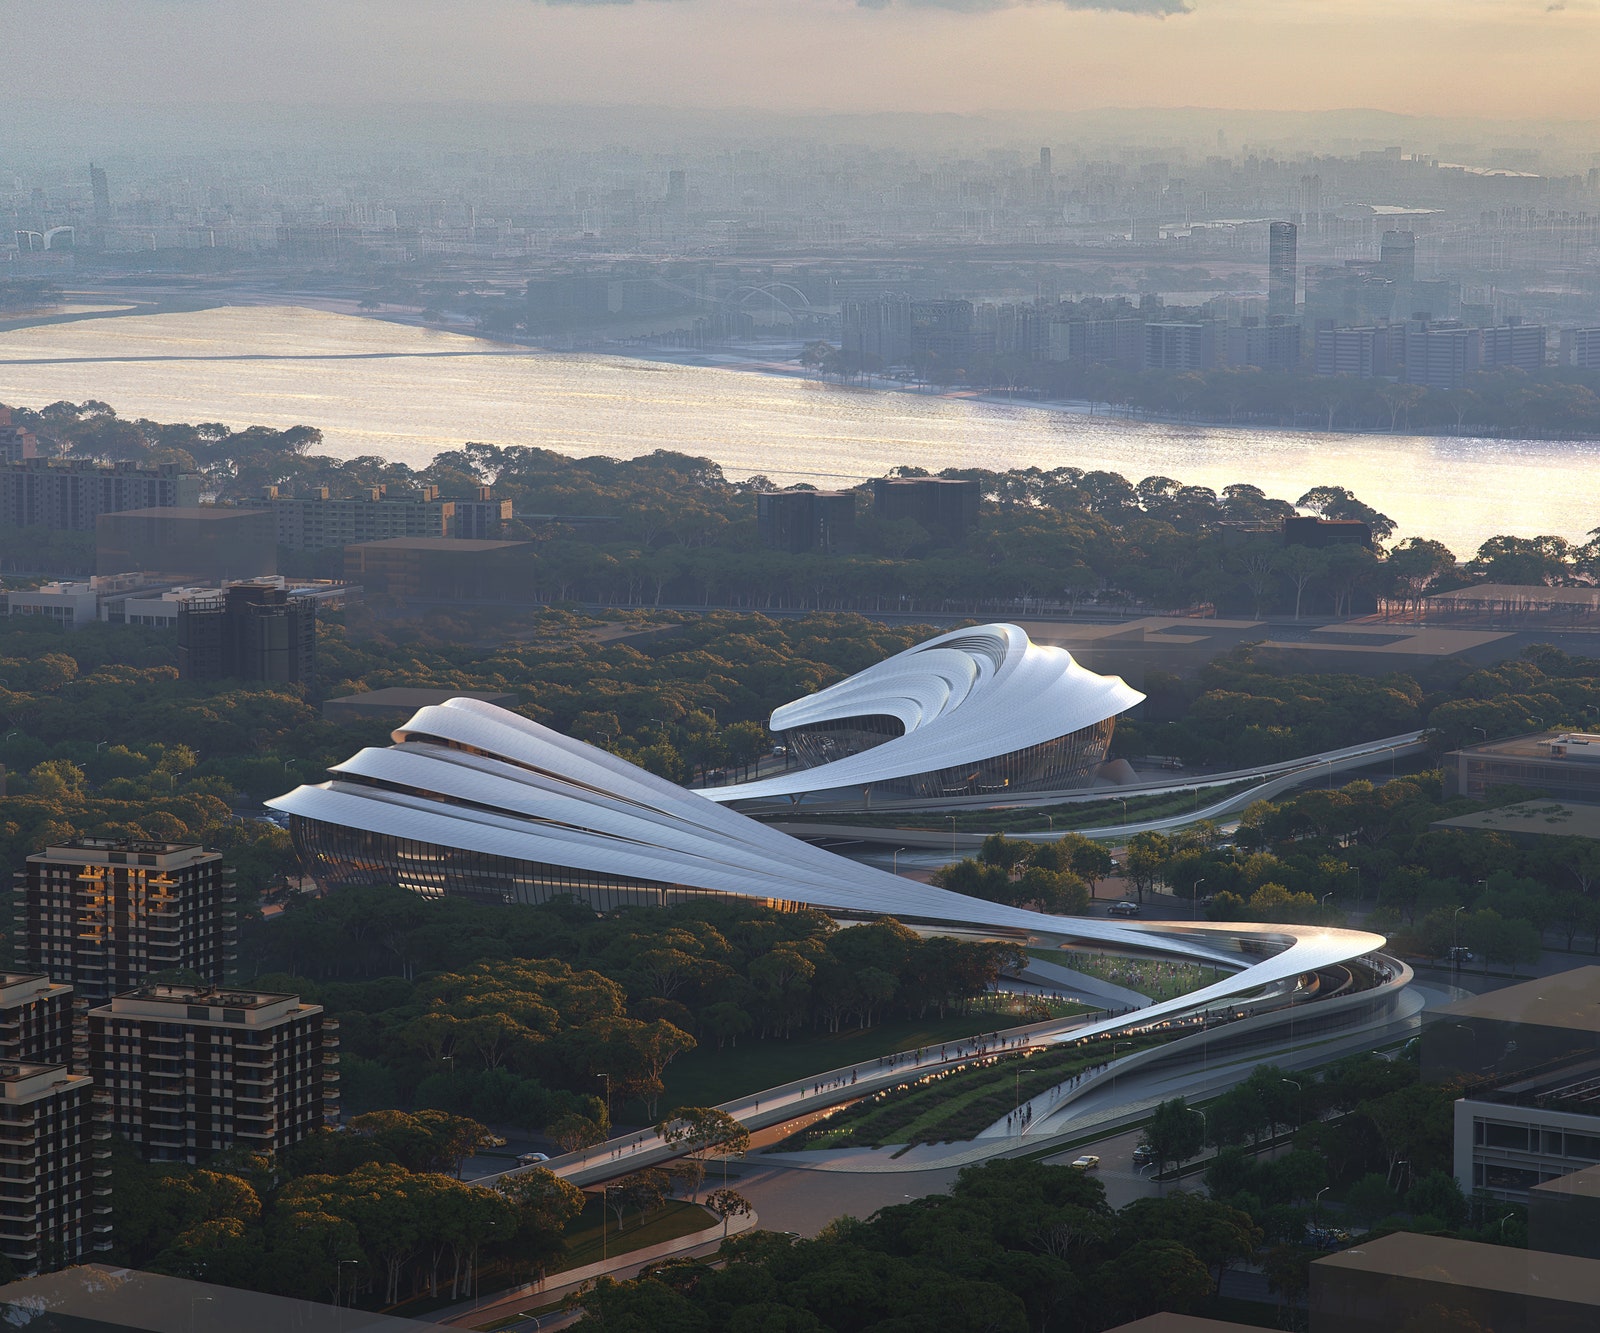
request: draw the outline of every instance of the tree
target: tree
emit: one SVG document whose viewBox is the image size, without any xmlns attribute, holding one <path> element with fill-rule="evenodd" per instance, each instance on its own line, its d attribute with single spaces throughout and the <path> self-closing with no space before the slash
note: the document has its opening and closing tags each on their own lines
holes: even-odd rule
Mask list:
<svg viewBox="0 0 1600 1333">
<path fill-rule="evenodd" d="M 1162 879 L 1166 865 L 1171 855 L 1171 844 L 1164 835 L 1152 832 L 1139 832 L 1129 840 L 1124 860 L 1124 871 L 1141 901 L 1146 891 L 1151 890 Z"/>
<path fill-rule="evenodd" d="M 1185 1099 L 1181 1097 L 1159 1103 L 1146 1130 L 1145 1137 L 1153 1152 L 1158 1176 L 1169 1165 L 1178 1165 L 1199 1153 L 1205 1142 L 1205 1124 L 1199 1112 L 1189 1107 Z"/>
<path fill-rule="evenodd" d="M 1187 1313 L 1197 1308 L 1212 1293 L 1212 1280 L 1204 1264 L 1181 1243 L 1168 1239 L 1143 1239 L 1137 1241 L 1102 1270 L 1102 1280 L 1119 1309 L 1130 1318 L 1139 1318 L 1161 1311 Z"/>
<path fill-rule="evenodd" d="M 1300 619 L 1304 594 L 1308 585 L 1328 572 L 1329 562 L 1325 552 L 1316 548 L 1299 545 L 1285 547 L 1278 559 L 1278 569 L 1288 580 L 1295 591 L 1294 619 Z"/>
<path fill-rule="evenodd" d="M 733 1116 L 717 1108 L 684 1107 L 657 1125 L 656 1130 L 664 1142 L 683 1151 L 685 1155 L 701 1158 L 716 1157 L 722 1160 L 725 1186 L 727 1161 L 732 1157 L 741 1155 L 748 1151 L 750 1143 L 750 1131 Z"/>
<path fill-rule="evenodd" d="M 1194 1192 L 1179 1190 L 1160 1198 L 1140 1198 L 1123 1210 L 1119 1219 L 1131 1234 L 1144 1239 L 1165 1239 L 1181 1243 L 1212 1271 L 1215 1292 L 1219 1293 L 1224 1274 L 1232 1265 L 1252 1259 L 1261 1242 L 1263 1234 L 1248 1214 L 1237 1208 Z"/>
<path fill-rule="evenodd" d="M 735 1190 L 724 1187 L 713 1191 L 707 1196 L 706 1205 L 711 1211 L 723 1220 L 723 1239 L 727 1239 L 729 1223 L 734 1216 L 750 1216 L 754 1210 L 749 1201 Z"/>
<path fill-rule="evenodd" d="M 1420 1219 L 1432 1218 L 1445 1228 L 1458 1228 L 1467 1216 L 1467 1201 L 1455 1177 L 1445 1170 L 1435 1170 L 1418 1177 L 1406 1195 L 1405 1204 L 1412 1214 Z"/>
<path fill-rule="evenodd" d="M 1347 1189 L 1344 1202 L 1346 1211 L 1361 1225 L 1370 1226 L 1396 1211 L 1399 1201 L 1384 1175 L 1379 1173 L 1369 1173 L 1353 1183 Z"/>
</svg>

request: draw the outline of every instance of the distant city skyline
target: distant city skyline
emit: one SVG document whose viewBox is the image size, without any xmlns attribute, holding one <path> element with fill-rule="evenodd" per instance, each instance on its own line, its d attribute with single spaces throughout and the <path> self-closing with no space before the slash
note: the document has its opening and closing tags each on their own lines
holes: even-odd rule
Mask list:
<svg viewBox="0 0 1600 1333">
<path fill-rule="evenodd" d="M 1600 90 L 1589 75 L 1600 31 L 1600 5 L 1591 0 L 1422 0 L 1402 7 L 1365 0 L 673 0 L 477 0 L 466 6 L 439 0 L 287 0 L 265 7 L 234 0 L 64 0 L 48 21 L 8 23 L 9 87 L 4 99 L 193 103 L 318 101 L 345 104 L 416 99 L 560 104 L 655 103 L 680 106 L 867 111 L 1078 110 L 1110 106 L 1290 109 L 1378 108 L 1407 114 L 1581 118 L 1600 116 Z"/>
</svg>

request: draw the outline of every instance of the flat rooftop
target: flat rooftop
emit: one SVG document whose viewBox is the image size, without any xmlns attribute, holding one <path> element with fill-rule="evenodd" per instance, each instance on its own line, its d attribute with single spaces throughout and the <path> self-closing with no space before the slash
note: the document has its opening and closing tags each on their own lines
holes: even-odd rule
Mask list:
<svg viewBox="0 0 1600 1333">
<path fill-rule="evenodd" d="M 1544 800 L 1533 800 L 1436 821 L 1428 826 L 1432 829 L 1503 833 L 1512 836 L 1574 836 L 1600 840 L 1600 805 Z"/>
<path fill-rule="evenodd" d="M 186 522 L 212 522 L 234 520 L 244 517 L 272 519 L 272 510 L 216 505 L 158 507 L 115 511 L 99 515 L 99 520 L 121 520 L 131 518 L 147 518 L 174 519 Z"/>
<path fill-rule="evenodd" d="M 1493 604 L 1496 608 L 1521 609 L 1563 605 L 1567 606 L 1600 607 L 1600 587 L 1554 587 L 1542 585 L 1519 585 L 1486 583 L 1461 589 L 1432 594 L 1424 599 L 1427 608 L 1443 606 L 1475 609 L 1484 604 Z"/>
<path fill-rule="evenodd" d="M 1190 1315 L 1170 1313 L 1160 1313 L 1111 1329 L 1107 1333 L 1245 1333 L 1248 1329 L 1258 1333 L 1260 1326 L 1244 1325 L 1229 1321 L 1221 1321 Z"/>
<path fill-rule="evenodd" d="M 1314 1283 L 1317 1269 L 1355 1271 L 1540 1299 L 1600 1306 L 1600 1260 L 1401 1232 L 1319 1259 L 1312 1266 Z"/>
<path fill-rule="evenodd" d="M 1600 1199 L 1600 1165 L 1567 1174 L 1534 1186 L 1530 1191 L 1530 1195 L 1553 1196 L 1568 1198 Z"/>
<path fill-rule="evenodd" d="M 207 987 L 158 983 L 144 986 L 121 994 L 117 998 L 150 1002 L 244 1009 L 261 1008 L 286 1001 L 293 1001 L 299 997 L 288 994 L 232 990 L 220 990 Z"/>
<path fill-rule="evenodd" d="M 1464 999 L 1429 1012 L 1429 1023 L 1473 1018 L 1491 1021 L 1518 1023 L 1600 1035 L 1600 965 L 1589 965 L 1555 975 L 1536 979 Z"/>
<path fill-rule="evenodd" d="M 1464 746 L 1454 753 L 1468 757 L 1528 759 L 1556 763 L 1575 763 L 1570 758 L 1552 755 L 1552 745 L 1564 738 L 1571 737 L 1580 745 L 1593 745 L 1596 753 L 1594 762 L 1600 759 L 1600 737 L 1591 737 L 1581 733 L 1552 731 L 1511 737 L 1472 746 Z M 1576 763 L 1586 762 L 1580 759 Z"/>
<path fill-rule="evenodd" d="M 385 1315 L 100 1264 L 89 1264 L 0 1286 L 0 1322 L 12 1320 L 21 1328 L 43 1318 L 42 1327 L 95 1329 L 96 1333 L 193 1333 L 197 1328 L 243 1333 L 447 1333 L 446 1326 Z"/>
</svg>

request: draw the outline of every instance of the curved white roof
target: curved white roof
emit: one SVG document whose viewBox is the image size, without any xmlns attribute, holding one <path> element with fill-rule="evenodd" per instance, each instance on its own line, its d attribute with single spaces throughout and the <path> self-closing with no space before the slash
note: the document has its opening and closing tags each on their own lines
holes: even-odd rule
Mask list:
<svg viewBox="0 0 1600 1333">
<path fill-rule="evenodd" d="M 954 631 L 908 649 L 816 693 L 777 708 L 769 721 L 773 731 L 867 715 L 895 716 L 906 728 L 903 736 L 833 762 L 756 781 L 706 790 L 703 794 L 714 802 L 757 800 L 873 784 L 982 761 L 1064 736 L 1112 718 L 1141 702 L 1146 697 L 1117 677 L 1100 675 L 1081 667 L 1065 649 L 1033 644 L 1020 626 L 998 623 Z"/>
<path fill-rule="evenodd" d="M 912 921 L 1033 932 L 1237 963 L 1233 956 L 1183 928 L 1076 917 L 1056 917 L 986 902 L 902 878 L 812 847 L 599 750 L 480 700 L 458 699 L 420 709 L 385 748 L 366 748 L 334 769 L 331 782 L 300 787 L 266 804 L 291 815 L 410 840 L 519 860 L 749 897 L 795 901 L 830 912 L 895 916 Z M 1143 1019 L 1235 995 L 1370 952 L 1383 944 L 1382 937 L 1364 932 L 1290 927 L 1246 929 L 1275 933 L 1286 950 L 1202 991 L 1139 1012 Z"/>
</svg>

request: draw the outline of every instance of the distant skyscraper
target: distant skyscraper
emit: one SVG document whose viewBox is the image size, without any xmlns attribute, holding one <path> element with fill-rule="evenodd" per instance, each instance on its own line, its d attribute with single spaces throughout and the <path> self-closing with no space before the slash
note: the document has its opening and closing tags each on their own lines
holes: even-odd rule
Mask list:
<svg viewBox="0 0 1600 1333">
<path fill-rule="evenodd" d="M 1398 287 L 1410 288 L 1415 279 L 1415 233 L 1408 231 L 1385 231 L 1381 239 L 1380 262 L 1383 274 Z"/>
<path fill-rule="evenodd" d="M 1322 179 L 1320 175 L 1313 174 L 1300 177 L 1300 198 L 1301 224 L 1307 231 L 1308 235 L 1319 235 L 1321 231 L 1322 191 Z"/>
<path fill-rule="evenodd" d="M 1269 267 L 1268 314 L 1292 317 L 1296 309 L 1297 273 L 1297 226 L 1288 222 L 1272 222 L 1269 228 Z"/>
<path fill-rule="evenodd" d="M 674 218 L 681 219 L 686 215 L 688 202 L 687 177 L 685 170 L 670 170 L 668 177 L 668 186 L 666 200 L 667 209 Z"/>
<path fill-rule="evenodd" d="M 93 202 L 93 217 L 96 224 L 105 224 L 111 220 L 111 209 L 107 177 L 105 171 L 91 163 L 89 170 L 91 182 Z"/>
<path fill-rule="evenodd" d="M 1039 167 L 1042 174 L 1047 178 L 1053 174 L 1052 156 L 1052 149 L 1047 146 L 1039 148 Z"/>
</svg>

